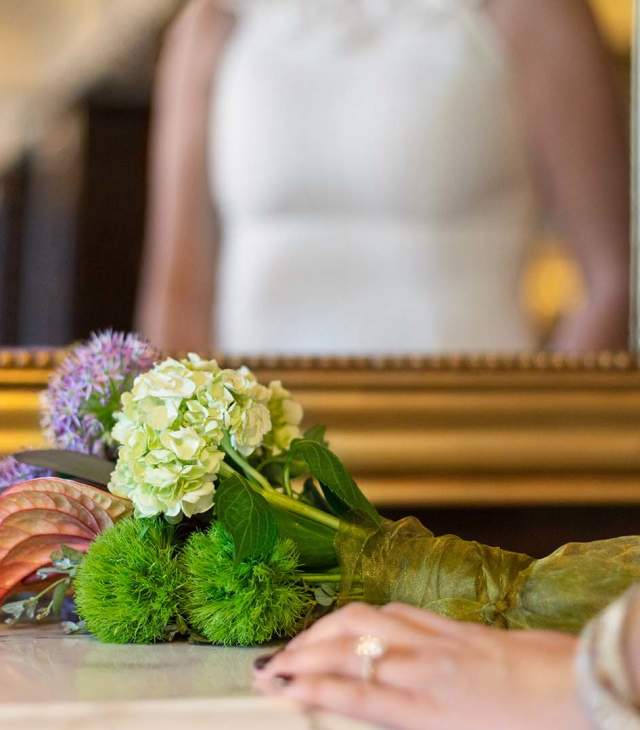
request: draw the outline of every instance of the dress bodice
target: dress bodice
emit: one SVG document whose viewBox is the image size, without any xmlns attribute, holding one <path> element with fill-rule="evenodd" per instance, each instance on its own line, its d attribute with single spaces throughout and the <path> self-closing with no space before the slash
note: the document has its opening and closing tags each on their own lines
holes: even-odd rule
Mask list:
<svg viewBox="0 0 640 730">
<path fill-rule="evenodd" d="M 237 4 L 239 16 L 216 82 L 212 110 L 211 181 L 224 228 L 216 318 L 220 347 L 227 352 L 347 353 L 424 352 L 435 350 L 520 349 L 533 343 L 517 308 L 518 276 L 524 252 L 532 235 L 535 203 L 509 70 L 497 36 L 479 0 L 246 0 Z"/>
</svg>

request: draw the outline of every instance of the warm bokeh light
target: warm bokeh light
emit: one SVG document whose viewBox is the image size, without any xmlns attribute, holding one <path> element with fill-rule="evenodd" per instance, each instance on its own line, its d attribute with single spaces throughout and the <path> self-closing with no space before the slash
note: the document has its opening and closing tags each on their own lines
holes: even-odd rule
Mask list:
<svg viewBox="0 0 640 730">
<path fill-rule="evenodd" d="M 580 307 L 584 302 L 586 294 L 583 280 L 575 263 L 559 240 L 548 238 L 536 246 L 536 251 L 523 276 L 521 293 L 523 306 L 541 338 L 546 339 L 559 319 Z"/>
<path fill-rule="evenodd" d="M 628 52 L 631 46 L 631 32 L 633 20 L 633 0 L 591 0 L 593 6 L 601 22 L 607 36 L 612 45 L 620 52 Z"/>
</svg>

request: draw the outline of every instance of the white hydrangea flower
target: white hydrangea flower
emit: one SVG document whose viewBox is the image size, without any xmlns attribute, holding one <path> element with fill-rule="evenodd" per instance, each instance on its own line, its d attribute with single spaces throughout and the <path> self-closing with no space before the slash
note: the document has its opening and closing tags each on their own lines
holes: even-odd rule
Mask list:
<svg viewBox="0 0 640 730">
<path fill-rule="evenodd" d="M 229 411 L 230 418 L 229 429 L 232 446 L 240 452 L 245 457 L 250 455 L 261 446 L 265 436 L 272 428 L 268 404 L 270 397 L 269 389 L 258 383 L 252 372 L 245 367 L 238 370 L 222 370 L 222 378 L 228 391 L 232 394 L 234 402 Z"/>
<path fill-rule="evenodd" d="M 118 463 L 108 487 L 114 494 L 132 499 L 137 515 L 146 517 L 162 514 L 171 519 L 179 519 L 182 514 L 189 516 L 206 511 L 212 507 L 217 475 L 225 455 L 220 443 L 228 432 L 232 445 L 246 457 L 263 445 L 264 437 L 272 428 L 269 406 L 271 391 L 258 383 L 249 369 L 221 370 L 215 361 L 207 361 L 191 354 L 187 360 L 168 359 L 136 378 L 132 390 L 121 397 L 121 409 L 111 435 L 120 446 Z"/>
<path fill-rule="evenodd" d="M 288 448 L 293 440 L 301 437 L 300 424 L 303 418 L 303 407 L 291 397 L 291 393 L 283 387 L 281 381 L 272 381 L 269 386 L 270 396 L 268 404 L 272 429 L 264 438 L 264 446 L 271 449 L 274 454 L 280 453 Z"/>
</svg>

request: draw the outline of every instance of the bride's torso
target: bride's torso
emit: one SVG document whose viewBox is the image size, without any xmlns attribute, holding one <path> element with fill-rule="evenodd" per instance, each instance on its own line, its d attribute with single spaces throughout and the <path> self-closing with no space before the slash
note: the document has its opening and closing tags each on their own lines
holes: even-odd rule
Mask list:
<svg viewBox="0 0 640 730">
<path fill-rule="evenodd" d="M 507 65 L 489 20 L 474 0 L 251 0 L 241 12 L 218 73 L 212 107 L 211 179 L 223 229 L 216 314 L 219 347 L 228 352 L 346 353 L 425 352 L 436 350 L 520 349 L 533 345 L 517 306 L 518 278 L 525 249 L 532 235 L 535 203 Z"/>
</svg>

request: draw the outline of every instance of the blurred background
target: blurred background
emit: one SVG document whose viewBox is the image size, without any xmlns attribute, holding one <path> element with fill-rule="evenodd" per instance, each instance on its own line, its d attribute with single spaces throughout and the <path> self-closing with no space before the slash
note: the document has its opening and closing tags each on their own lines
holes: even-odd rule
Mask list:
<svg viewBox="0 0 640 730">
<path fill-rule="evenodd" d="M 163 34 L 184 2 L 180 0 L 2 0 L 0 7 L 0 345 L 63 345 L 101 327 L 131 328 L 140 270 L 146 206 L 147 158 L 151 86 Z M 521 300 L 543 343 L 559 317 L 581 303 L 585 289 L 576 268 L 551 225 L 544 226 L 522 279 Z M 631 43 L 632 0 L 591 0 L 609 47 L 622 96 L 629 102 Z"/>
</svg>

